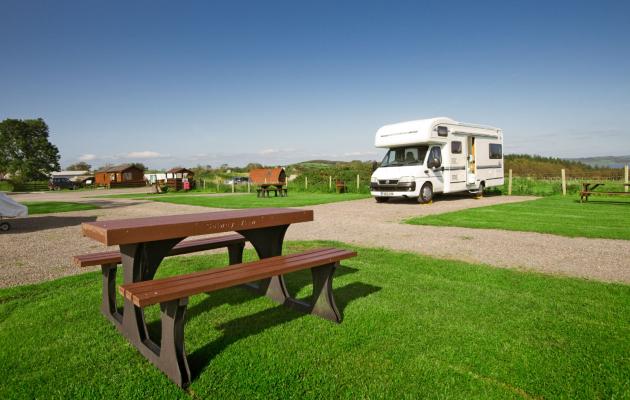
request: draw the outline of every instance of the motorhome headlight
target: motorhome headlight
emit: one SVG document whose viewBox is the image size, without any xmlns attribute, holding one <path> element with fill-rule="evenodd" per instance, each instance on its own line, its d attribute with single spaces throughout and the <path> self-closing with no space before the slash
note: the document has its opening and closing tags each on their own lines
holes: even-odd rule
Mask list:
<svg viewBox="0 0 630 400">
<path fill-rule="evenodd" d="M 415 177 L 411 176 L 404 176 L 399 179 L 399 183 L 408 183 L 413 182 L 415 181 Z"/>
<path fill-rule="evenodd" d="M 377 180 L 376 176 L 371 176 L 371 183 L 378 183 L 378 178 Z"/>
</svg>

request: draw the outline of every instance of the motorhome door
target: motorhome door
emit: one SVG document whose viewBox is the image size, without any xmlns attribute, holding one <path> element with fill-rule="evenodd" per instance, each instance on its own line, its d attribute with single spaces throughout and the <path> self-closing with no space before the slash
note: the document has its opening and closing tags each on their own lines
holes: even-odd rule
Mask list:
<svg viewBox="0 0 630 400">
<path fill-rule="evenodd" d="M 441 150 L 440 146 L 433 146 L 430 150 L 429 155 L 427 161 L 427 166 L 429 169 L 429 176 L 433 185 L 433 191 L 437 193 L 443 192 L 444 188 L 444 169 Z"/>
<path fill-rule="evenodd" d="M 476 160 L 476 155 L 475 138 L 472 136 L 468 136 L 468 146 L 466 174 L 466 181 L 467 185 L 474 185 L 476 182 L 476 171 L 477 167 Z"/>
</svg>

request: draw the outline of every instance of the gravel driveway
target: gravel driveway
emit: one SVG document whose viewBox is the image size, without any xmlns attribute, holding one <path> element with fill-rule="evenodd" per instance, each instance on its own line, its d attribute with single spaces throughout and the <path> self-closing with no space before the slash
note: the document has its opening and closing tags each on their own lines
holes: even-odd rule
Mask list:
<svg viewBox="0 0 630 400">
<path fill-rule="evenodd" d="M 630 283 L 630 266 L 627 260 L 630 253 L 630 241 L 600 239 L 570 238 L 538 233 L 447 227 L 422 226 L 401 224 L 401 220 L 414 216 L 433 214 L 502 203 L 525 201 L 534 198 L 498 196 L 478 200 L 466 197 L 445 197 L 430 205 L 421 205 L 409 203 L 377 204 L 371 199 L 334 203 L 309 207 L 315 211 L 315 222 L 291 225 L 287 234 L 287 240 L 334 240 L 372 247 L 383 247 L 420 253 L 439 257 L 486 264 L 503 268 L 516 268 L 607 281 Z M 88 221 L 199 212 L 213 210 L 202 207 L 121 199 L 87 199 L 91 192 L 16 195 L 18 201 L 52 200 L 97 202 L 104 209 L 36 216 L 14 222 L 15 229 L 0 236 L 0 288 L 48 280 L 99 268 L 79 269 L 70 262 L 72 255 L 104 250 L 105 246 L 81 236 L 80 223 Z"/>
</svg>

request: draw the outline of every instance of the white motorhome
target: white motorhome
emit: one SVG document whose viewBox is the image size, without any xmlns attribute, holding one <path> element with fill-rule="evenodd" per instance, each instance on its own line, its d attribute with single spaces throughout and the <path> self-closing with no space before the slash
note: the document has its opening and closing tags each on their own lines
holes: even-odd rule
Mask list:
<svg viewBox="0 0 630 400">
<path fill-rule="evenodd" d="M 391 198 L 413 198 L 423 203 L 431 202 L 434 193 L 449 193 L 466 191 L 479 194 L 483 193 L 484 188 L 503 185 L 504 181 L 503 156 L 502 148 L 503 142 L 502 130 L 494 127 L 458 122 L 449 118 L 442 117 L 398 123 L 384 126 L 376 132 L 375 143 L 376 148 L 387 148 L 388 150 L 379 168 L 375 170 L 371 178 L 371 193 L 378 202 L 384 202 Z"/>
</svg>

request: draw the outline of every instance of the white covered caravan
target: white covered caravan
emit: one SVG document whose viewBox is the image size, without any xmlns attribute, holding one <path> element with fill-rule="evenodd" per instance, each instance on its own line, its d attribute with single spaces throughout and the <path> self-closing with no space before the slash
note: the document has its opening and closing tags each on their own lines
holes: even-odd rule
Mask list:
<svg viewBox="0 0 630 400">
<path fill-rule="evenodd" d="M 457 122 L 449 118 L 442 117 L 398 123 L 384 126 L 376 132 L 375 147 L 389 149 L 380 166 L 371 176 L 371 192 L 378 202 L 383 202 L 393 197 L 417 198 L 421 202 L 431 202 L 434 193 L 448 193 L 466 191 L 474 193 L 482 193 L 484 188 L 503 184 L 503 135 L 501 129 L 488 126 Z"/>
</svg>

